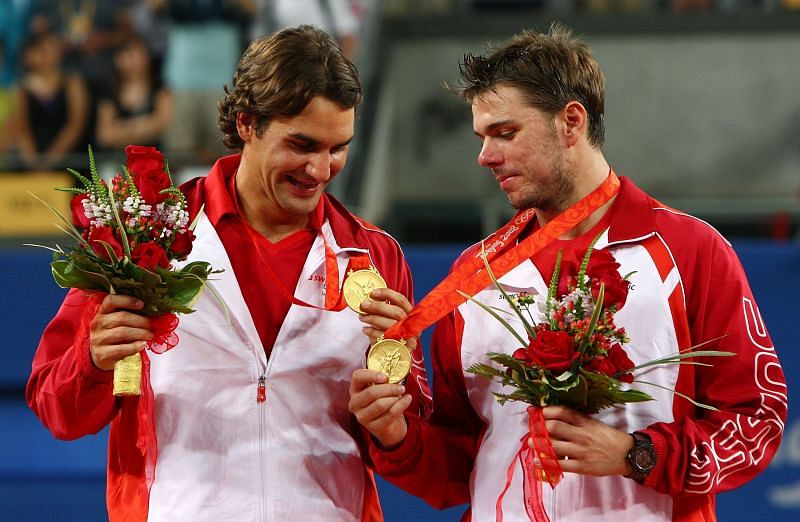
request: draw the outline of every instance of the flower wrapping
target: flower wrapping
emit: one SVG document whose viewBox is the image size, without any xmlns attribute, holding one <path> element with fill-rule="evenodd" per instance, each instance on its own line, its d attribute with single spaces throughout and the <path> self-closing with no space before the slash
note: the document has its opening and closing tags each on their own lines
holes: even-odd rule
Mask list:
<svg viewBox="0 0 800 522">
<path fill-rule="evenodd" d="M 73 248 L 45 247 L 53 251 L 52 275 L 60 287 L 134 296 L 145 304 L 140 314 L 150 317 L 150 325 L 155 337 L 147 345 L 155 353 L 161 353 L 177 345 L 179 339 L 175 333 L 178 322 L 177 313 L 193 313 L 193 304 L 199 296 L 213 270 L 208 262 L 196 261 L 176 269 L 171 262 L 185 260 L 192 248 L 194 222 L 190 225 L 186 199 L 171 179 L 167 163 L 161 152 L 153 147 L 130 145 L 125 150 L 128 160 L 109 185 L 98 175 L 91 147 L 89 151 L 90 176 L 68 169 L 82 184 L 82 188 L 59 189 L 73 192 L 70 219 L 57 213 L 63 222 L 62 228 L 77 242 Z M 127 382 L 134 382 L 133 389 L 120 394 L 136 394 L 141 378 L 134 375 L 123 378 Z"/>
</svg>

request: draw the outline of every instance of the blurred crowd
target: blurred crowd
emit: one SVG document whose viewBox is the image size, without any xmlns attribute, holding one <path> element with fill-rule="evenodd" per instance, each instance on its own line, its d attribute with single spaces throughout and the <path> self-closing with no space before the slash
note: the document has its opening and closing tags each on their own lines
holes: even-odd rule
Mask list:
<svg viewBox="0 0 800 522">
<path fill-rule="evenodd" d="M 88 143 L 98 155 L 122 150 L 129 143 L 158 146 L 181 164 L 207 164 L 225 153 L 217 126 L 217 106 L 225 84 L 229 84 L 240 55 L 250 40 L 284 27 L 307 23 L 321 27 L 336 37 L 346 52 L 354 57 L 359 29 L 371 0 L 10 0 L 0 0 L 0 171 L 56 170 L 85 165 Z"/>
<path fill-rule="evenodd" d="M 206 165 L 225 152 L 217 128 L 217 104 L 230 80 L 239 57 L 249 40 L 287 26 L 309 23 L 331 32 L 350 56 L 355 58 L 361 26 L 371 8 L 395 12 L 429 11 L 433 5 L 441 9 L 527 6 L 582 11 L 631 11 L 649 9 L 674 12 L 696 12 L 742 8 L 779 9 L 800 8 L 800 0 L 385 0 L 185 0 L 0 0 L 0 171 L 56 170 L 85 164 L 87 143 L 99 154 L 119 151 L 129 143 L 158 146 L 169 154 L 174 164 Z"/>
</svg>

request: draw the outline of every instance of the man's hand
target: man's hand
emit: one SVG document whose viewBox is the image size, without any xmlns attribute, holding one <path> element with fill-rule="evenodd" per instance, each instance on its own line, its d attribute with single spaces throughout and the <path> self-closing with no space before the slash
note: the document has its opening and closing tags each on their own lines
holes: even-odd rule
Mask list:
<svg viewBox="0 0 800 522">
<path fill-rule="evenodd" d="M 400 384 L 389 384 L 387 376 L 382 373 L 366 369 L 358 369 L 353 372 L 350 390 L 350 399 L 348 408 L 355 416 L 359 423 L 365 427 L 378 441 L 385 448 L 389 448 L 402 442 L 407 432 L 407 426 L 404 413 L 411 403 L 411 396 L 405 393 L 405 387 Z"/>
<path fill-rule="evenodd" d="M 625 456 L 634 444 L 631 434 L 613 428 L 598 420 L 563 406 L 549 406 L 542 409 L 551 442 L 563 471 L 593 476 L 628 475 L 632 472 Z M 528 439 L 528 445 L 533 448 L 532 440 Z"/>
<path fill-rule="evenodd" d="M 153 335 L 148 318 L 125 310 L 141 310 L 144 306 L 142 302 L 133 297 L 121 295 L 107 295 L 102 302 L 95 317 L 91 322 L 90 333 L 90 350 L 92 361 L 97 368 L 107 371 L 112 370 L 116 361 L 141 351 L 146 347 L 146 341 L 152 339 Z"/>
<path fill-rule="evenodd" d="M 368 325 L 361 329 L 370 339 L 370 344 L 374 344 L 382 334 L 397 322 L 407 316 L 412 307 L 407 298 L 399 292 L 386 288 L 377 288 L 370 293 L 370 298 L 361 303 L 361 309 L 365 314 L 360 315 L 359 319 Z M 408 338 L 406 343 L 409 350 L 414 350 L 417 346 L 417 338 Z"/>
</svg>

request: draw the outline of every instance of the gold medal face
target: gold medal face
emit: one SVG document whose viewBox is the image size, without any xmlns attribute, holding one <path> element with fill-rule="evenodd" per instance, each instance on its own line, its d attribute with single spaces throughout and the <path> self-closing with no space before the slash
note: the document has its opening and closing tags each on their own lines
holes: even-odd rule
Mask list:
<svg viewBox="0 0 800 522">
<path fill-rule="evenodd" d="M 375 343 L 370 349 L 367 356 L 367 365 L 368 369 L 381 372 L 388 376 L 389 383 L 399 383 L 403 381 L 410 371 L 412 361 L 410 351 L 403 342 L 392 339 L 382 339 Z"/>
<path fill-rule="evenodd" d="M 343 284 L 343 295 L 346 303 L 351 309 L 360 314 L 364 313 L 360 308 L 361 303 L 365 300 L 369 298 L 371 291 L 377 288 L 386 288 L 387 286 L 383 278 L 379 275 L 377 271 L 372 268 L 349 272 Z"/>
</svg>

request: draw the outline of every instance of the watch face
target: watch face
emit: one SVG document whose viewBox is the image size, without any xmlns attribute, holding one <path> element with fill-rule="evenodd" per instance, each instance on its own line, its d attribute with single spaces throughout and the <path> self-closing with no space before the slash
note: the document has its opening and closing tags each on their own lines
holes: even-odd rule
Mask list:
<svg viewBox="0 0 800 522">
<path fill-rule="evenodd" d="M 641 472 L 648 472 L 655 466 L 655 455 L 653 449 L 647 446 L 639 446 L 634 453 L 633 465 Z"/>
</svg>

